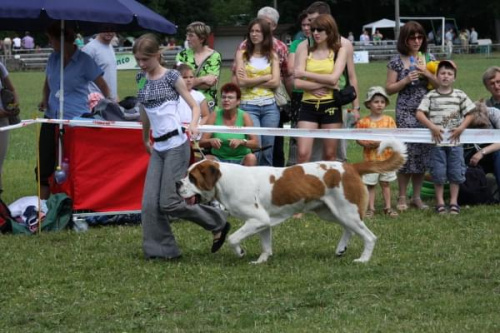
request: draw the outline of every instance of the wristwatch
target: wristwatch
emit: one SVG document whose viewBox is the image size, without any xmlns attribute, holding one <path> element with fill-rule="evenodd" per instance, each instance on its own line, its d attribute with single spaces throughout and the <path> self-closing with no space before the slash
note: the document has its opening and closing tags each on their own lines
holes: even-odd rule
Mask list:
<svg viewBox="0 0 500 333">
<path fill-rule="evenodd" d="M 486 149 L 481 149 L 480 152 L 483 157 L 487 154 L 485 150 Z"/>
<path fill-rule="evenodd" d="M 248 141 L 247 139 L 243 139 L 243 146 L 247 147 L 246 146 Z"/>
</svg>

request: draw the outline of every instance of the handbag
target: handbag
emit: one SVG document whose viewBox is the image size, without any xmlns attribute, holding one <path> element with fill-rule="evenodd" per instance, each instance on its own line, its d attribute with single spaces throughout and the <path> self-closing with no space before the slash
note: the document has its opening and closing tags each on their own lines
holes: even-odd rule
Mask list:
<svg viewBox="0 0 500 333">
<path fill-rule="evenodd" d="M 274 94 L 276 103 L 279 107 L 282 107 L 288 104 L 289 100 L 290 100 L 288 94 L 284 85 L 282 81 L 280 81 L 280 83 L 278 87 L 274 90 Z"/>
<path fill-rule="evenodd" d="M 0 98 L 2 102 L 4 109 L 9 115 L 8 117 L 10 125 L 14 125 L 20 123 L 20 118 L 19 116 L 20 110 L 17 104 L 15 104 L 15 97 L 13 92 L 6 88 L 2 88 L 0 91 Z"/>
<path fill-rule="evenodd" d="M 19 116 L 20 110 L 18 106 L 15 102 L 15 97 L 14 93 L 10 90 L 6 88 L 3 78 L 1 79 L 2 87 L 0 93 L 0 99 L 2 103 L 4 110 L 8 112 L 9 125 L 14 125 L 20 123 L 20 118 Z"/>
<path fill-rule="evenodd" d="M 349 75 L 347 67 L 347 64 L 346 64 L 343 75 L 344 75 L 346 83 L 343 89 L 335 89 L 333 90 L 334 100 L 335 105 L 338 107 L 348 104 L 352 102 L 357 98 L 357 94 L 355 89 L 354 87 L 350 85 L 349 79 Z M 335 62 L 337 57 L 337 53 L 336 52 L 334 59 Z"/>
</svg>

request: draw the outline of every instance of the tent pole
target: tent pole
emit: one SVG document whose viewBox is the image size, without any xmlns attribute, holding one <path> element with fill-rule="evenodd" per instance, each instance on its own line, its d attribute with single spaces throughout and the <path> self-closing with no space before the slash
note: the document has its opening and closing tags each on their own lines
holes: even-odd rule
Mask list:
<svg viewBox="0 0 500 333">
<path fill-rule="evenodd" d="M 65 21 L 61 19 L 61 25 L 60 48 L 60 85 L 58 95 L 59 93 L 59 119 L 62 120 L 63 118 L 64 110 L 64 61 L 65 47 L 64 43 L 65 29 Z M 62 153 L 63 149 L 62 145 L 63 125 L 62 123 L 59 124 L 58 157 L 58 166 L 61 167 L 62 165 Z"/>
</svg>

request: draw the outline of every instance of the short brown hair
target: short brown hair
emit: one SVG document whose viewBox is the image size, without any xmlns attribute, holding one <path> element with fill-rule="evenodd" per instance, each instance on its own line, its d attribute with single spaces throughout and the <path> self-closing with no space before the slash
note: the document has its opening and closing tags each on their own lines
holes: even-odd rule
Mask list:
<svg viewBox="0 0 500 333">
<path fill-rule="evenodd" d="M 237 85 L 233 83 L 225 83 L 221 88 L 221 93 L 235 92 L 238 100 L 241 99 L 241 91 L 238 85 Z"/>
<path fill-rule="evenodd" d="M 196 21 L 191 23 L 187 26 L 186 31 L 188 33 L 192 33 L 196 34 L 197 37 L 203 41 L 202 43 L 203 45 L 207 45 L 209 36 L 210 36 L 211 30 L 210 26 L 209 26 L 204 23 L 199 21 Z"/>
<path fill-rule="evenodd" d="M 486 88 L 487 88 L 488 82 L 489 81 L 494 78 L 497 73 L 500 73 L 500 67 L 496 66 L 491 66 L 485 71 L 482 77 L 483 83 Z"/>
<path fill-rule="evenodd" d="M 313 3 L 306 9 L 307 14 L 316 14 L 314 13 L 323 14 L 331 14 L 331 10 L 329 4 L 323 1 L 317 1 Z"/>
<path fill-rule="evenodd" d="M 397 44 L 397 49 L 399 53 L 405 55 L 409 55 L 409 48 L 407 43 L 409 38 L 417 33 L 423 36 L 422 43 L 419 51 L 423 53 L 427 52 L 427 36 L 424 29 L 418 22 L 414 21 L 409 21 L 404 24 L 401 29 L 400 32 Z"/>
</svg>

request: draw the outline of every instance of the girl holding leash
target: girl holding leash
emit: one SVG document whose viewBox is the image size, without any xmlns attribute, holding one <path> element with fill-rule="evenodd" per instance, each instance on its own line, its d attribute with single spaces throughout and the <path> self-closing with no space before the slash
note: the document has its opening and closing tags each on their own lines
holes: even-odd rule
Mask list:
<svg viewBox="0 0 500 333">
<path fill-rule="evenodd" d="M 179 95 L 185 100 L 192 110 L 193 116 L 190 124 L 186 130 L 187 134 L 196 136 L 198 132 L 197 124 L 200 112 L 199 107 L 190 94 L 178 71 L 165 68 L 162 64 L 162 57 L 158 42 L 155 36 L 151 34 L 145 34 L 134 43 L 133 52 L 141 71 L 135 76 L 138 86 L 138 98 L 144 107 L 141 111 L 141 120 L 143 124 L 143 137 L 145 148 L 151 155 L 145 182 L 142 207 L 143 249 L 146 259 L 174 259 L 180 257 L 181 253 L 177 245 L 170 226 L 170 218 L 175 217 L 192 221 L 214 234 L 212 253 L 216 252 L 223 244 L 230 227 L 224 212 L 215 208 L 205 205 L 188 205 L 179 195 L 176 190 L 176 181 L 180 180 L 186 173 L 188 167 L 190 152 L 189 141 L 181 126 L 180 117 L 178 109 Z M 150 141 L 150 129 L 154 142 Z"/>
</svg>

